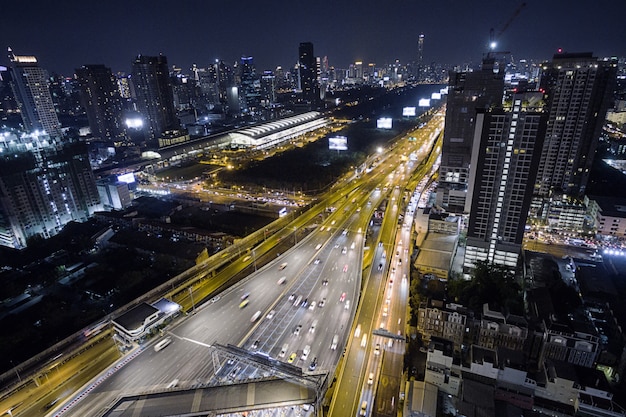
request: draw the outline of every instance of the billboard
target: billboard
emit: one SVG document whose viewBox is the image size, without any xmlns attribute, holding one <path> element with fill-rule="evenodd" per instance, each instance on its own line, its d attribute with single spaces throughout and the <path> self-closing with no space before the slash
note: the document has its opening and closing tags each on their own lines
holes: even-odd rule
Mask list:
<svg viewBox="0 0 626 417">
<path fill-rule="evenodd" d="M 380 129 L 392 129 L 392 119 L 390 118 L 379 118 L 377 121 L 377 128 Z"/>
<path fill-rule="evenodd" d="M 431 100 L 440 100 L 441 98 L 441 93 L 432 93 L 431 96 Z"/>
<path fill-rule="evenodd" d="M 132 173 L 128 173 L 121 175 L 117 176 L 117 181 L 119 182 L 123 182 L 129 184 L 134 183 L 135 181 L 134 173 L 130 172 Z"/>
<path fill-rule="evenodd" d="M 418 105 L 421 107 L 430 107 L 430 99 L 420 99 Z"/>
<path fill-rule="evenodd" d="M 348 149 L 347 144 L 347 137 L 343 136 L 337 136 L 335 137 L 330 137 L 329 140 L 329 150 L 346 150 Z"/>
<path fill-rule="evenodd" d="M 416 116 L 416 107 L 404 107 L 402 113 L 403 117 L 407 117 Z"/>
</svg>

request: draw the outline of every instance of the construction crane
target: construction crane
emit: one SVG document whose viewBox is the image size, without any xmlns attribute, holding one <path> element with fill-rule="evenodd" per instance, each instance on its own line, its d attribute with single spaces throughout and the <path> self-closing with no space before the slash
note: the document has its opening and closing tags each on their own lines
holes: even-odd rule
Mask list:
<svg viewBox="0 0 626 417">
<path fill-rule="evenodd" d="M 500 38 L 500 37 L 506 30 L 526 5 L 526 2 L 522 2 L 502 27 L 496 33 L 494 28 L 490 28 L 490 38 L 489 47 L 491 51 L 494 51 L 497 46 L 497 42 Z"/>
</svg>

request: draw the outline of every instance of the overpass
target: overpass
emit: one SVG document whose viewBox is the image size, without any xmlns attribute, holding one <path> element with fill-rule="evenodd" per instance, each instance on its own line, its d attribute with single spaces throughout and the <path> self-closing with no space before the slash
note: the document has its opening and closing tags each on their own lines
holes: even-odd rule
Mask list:
<svg viewBox="0 0 626 417">
<path fill-rule="evenodd" d="M 123 417 L 140 416 L 144 417 L 185 416 L 201 416 L 222 414 L 296 405 L 315 404 L 317 400 L 315 387 L 308 387 L 292 381 L 277 379 L 259 381 L 223 386 L 183 389 L 174 389 L 170 391 L 131 395 L 120 398 L 102 417 Z"/>
</svg>

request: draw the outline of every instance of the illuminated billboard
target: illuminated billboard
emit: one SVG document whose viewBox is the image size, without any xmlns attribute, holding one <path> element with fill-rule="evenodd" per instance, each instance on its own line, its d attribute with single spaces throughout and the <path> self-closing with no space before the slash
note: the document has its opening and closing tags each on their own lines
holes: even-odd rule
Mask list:
<svg viewBox="0 0 626 417">
<path fill-rule="evenodd" d="M 431 98 L 431 100 L 440 100 L 441 98 L 441 93 L 432 93 Z"/>
<path fill-rule="evenodd" d="M 403 117 L 407 117 L 416 116 L 416 107 L 404 107 L 402 113 Z"/>
<path fill-rule="evenodd" d="M 418 103 L 419 106 L 422 107 L 430 107 L 430 99 L 420 99 Z"/>
<path fill-rule="evenodd" d="M 346 150 L 348 149 L 347 144 L 347 137 L 343 136 L 337 136 L 335 137 L 330 137 L 329 140 L 329 150 Z"/>
<path fill-rule="evenodd" d="M 143 126 L 143 120 L 139 117 L 130 117 L 125 120 L 125 123 L 128 128 L 135 129 L 141 129 Z"/>
<path fill-rule="evenodd" d="M 121 175 L 117 176 L 118 183 L 119 182 L 121 182 L 129 184 L 136 182 L 135 181 L 134 173 L 130 172 L 132 173 L 128 173 Z"/>
<path fill-rule="evenodd" d="M 379 118 L 377 121 L 377 128 L 380 129 L 392 129 L 392 119 L 390 118 Z"/>
</svg>

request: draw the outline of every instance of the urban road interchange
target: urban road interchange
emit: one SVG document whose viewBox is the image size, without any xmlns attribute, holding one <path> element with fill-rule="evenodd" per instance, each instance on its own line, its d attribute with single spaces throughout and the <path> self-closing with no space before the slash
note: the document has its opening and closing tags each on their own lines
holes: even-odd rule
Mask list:
<svg viewBox="0 0 626 417">
<path fill-rule="evenodd" d="M 407 312 L 410 235 L 411 214 L 418 198 L 410 196 L 420 180 L 430 176 L 440 148 L 435 142 L 443 128 L 443 116 L 439 114 L 423 127 L 399 139 L 384 153 L 370 159 L 373 170 L 360 176 L 350 173 L 336 184 L 318 204 L 293 219 L 286 219 L 269 235 L 263 231 L 255 236 L 256 242 L 249 237 L 192 270 L 183 282 L 167 293 L 167 297 L 180 304 L 189 315 L 164 330 L 173 341 L 166 349 L 155 352 L 152 341 L 132 353 L 133 358 L 96 384 L 77 377 L 91 365 L 107 369 L 117 360 L 122 361 L 109 337 L 84 352 L 80 366 L 75 359 L 53 367 L 38 383 L 48 394 L 36 394 L 37 390 L 19 390 L 1 400 L 0 409 L 16 416 L 42 415 L 43 406 L 62 398 L 45 412 L 49 415 L 102 416 L 122 397 L 162 391 L 181 390 L 261 379 L 281 375 L 216 352 L 215 345 L 232 345 L 302 369 L 303 375 L 322 376 L 320 384 L 332 394 L 329 413 L 338 416 L 358 415 L 364 405 L 366 415 L 394 415 L 399 399 Z M 261 257 L 284 239 L 294 239 L 294 247 L 237 283 L 226 288 L 229 278 L 257 263 Z M 377 234 L 373 233 L 370 224 L 373 214 L 384 201 L 387 205 L 383 222 Z M 398 214 L 408 206 L 404 222 L 398 228 Z M 297 230 L 312 230 L 303 237 Z M 330 206 L 334 208 L 333 213 L 325 214 Z"/>
</svg>

